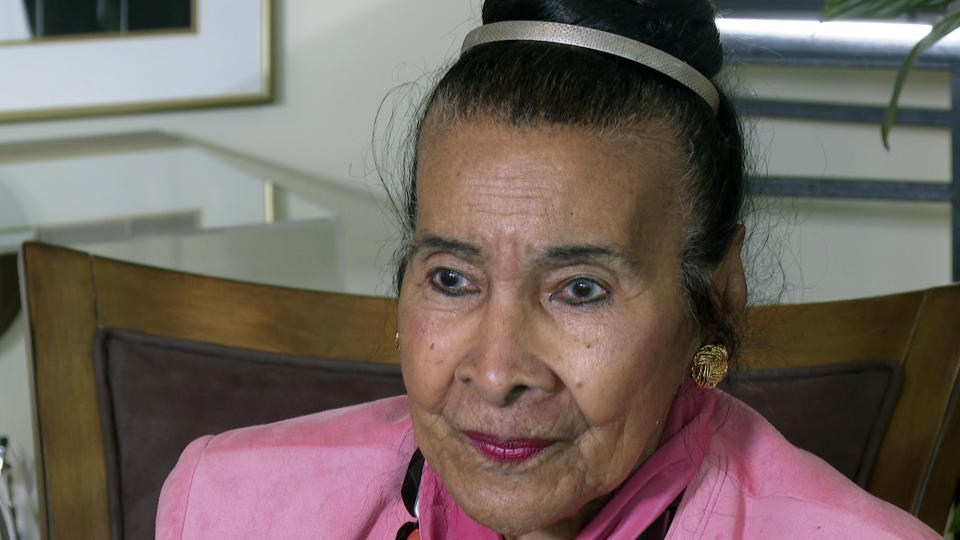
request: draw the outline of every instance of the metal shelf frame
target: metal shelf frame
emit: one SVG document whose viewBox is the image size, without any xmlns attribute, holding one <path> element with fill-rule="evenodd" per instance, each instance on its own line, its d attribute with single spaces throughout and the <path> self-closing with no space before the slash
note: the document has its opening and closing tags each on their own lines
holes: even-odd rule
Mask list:
<svg viewBox="0 0 960 540">
<path fill-rule="evenodd" d="M 921 55 L 913 69 L 941 70 L 949 72 L 951 108 L 947 109 L 900 108 L 896 124 L 949 129 L 951 140 L 951 177 L 949 183 L 814 177 L 752 177 L 749 183 L 751 194 L 769 196 L 856 199 L 945 203 L 951 206 L 952 281 L 960 283 L 960 41 L 949 38 Z M 728 61 L 740 64 L 783 66 L 897 69 L 910 49 L 910 45 L 835 39 L 822 39 L 747 35 L 725 32 L 722 36 Z M 818 103 L 740 98 L 736 103 L 741 114 L 752 116 L 876 124 L 878 129 L 885 110 L 884 106 Z"/>
</svg>

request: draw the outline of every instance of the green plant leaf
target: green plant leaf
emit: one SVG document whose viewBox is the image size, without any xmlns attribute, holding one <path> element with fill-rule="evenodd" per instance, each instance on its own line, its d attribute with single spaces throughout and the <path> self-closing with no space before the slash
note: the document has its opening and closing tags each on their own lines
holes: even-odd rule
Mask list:
<svg viewBox="0 0 960 540">
<path fill-rule="evenodd" d="M 923 9 L 945 9 L 951 0 L 827 0 L 820 18 L 825 21 L 839 19 L 885 19 L 894 18 L 911 11 Z"/>
<path fill-rule="evenodd" d="M 889 144 L 888 137 L 896 118 L 899 99 L 908 74 L 919 55 L 956 29 L 960 27 L 960 12 L 955 12 L 946 16 L 935 24 L 928 35 L 919 41 L 911 50 L 899 68 L 890 100 L 884 115 L 881 131 L 882 141 L 885 148 L 889 150 Z"/>
</svg>

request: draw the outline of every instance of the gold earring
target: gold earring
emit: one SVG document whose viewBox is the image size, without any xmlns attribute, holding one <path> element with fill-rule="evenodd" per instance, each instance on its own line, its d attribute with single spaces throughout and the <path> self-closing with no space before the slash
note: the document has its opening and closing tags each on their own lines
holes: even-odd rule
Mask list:
<svg viewBox="0 0 960 540">
<path fill-rule="evenodd" d="M 722 345 L 705 345 L 695 355 L 691 368 L 691 377 L 695 383 L 704 388 L 714 388 L 721 382 L 728 372 L 728 350 Z"/>
<path fill-rule="evenodd" d="M 400 347 L 400 338 L 399 333 L 398 331 L 395 335 L 394 344 L 395 344 L 395 348 L 399 351 Z"/>
</svg>

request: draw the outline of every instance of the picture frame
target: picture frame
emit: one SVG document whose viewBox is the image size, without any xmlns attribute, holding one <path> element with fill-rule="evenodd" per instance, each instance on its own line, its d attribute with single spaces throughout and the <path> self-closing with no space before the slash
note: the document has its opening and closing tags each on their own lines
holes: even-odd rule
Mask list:
<svg viewBox="0 0 960 540">
<path fill-rule="evenodd" d="M 123 34 L 96 34 L 15 42 L 0 43 L 0 70 L 4 82 L 0 87 L 0 123 L 83 116 L 139 113 L 166 110 L 267 103 L 273 100 L 272 38 L 273 0 L 194 0 L 193 28 L 183 30 L 134 32 Z"/>
</svg>

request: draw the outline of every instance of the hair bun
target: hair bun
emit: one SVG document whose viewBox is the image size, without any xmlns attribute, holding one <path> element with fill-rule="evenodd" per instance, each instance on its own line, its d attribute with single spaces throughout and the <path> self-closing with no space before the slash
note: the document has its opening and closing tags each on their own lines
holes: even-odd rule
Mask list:
<svg viewBox="0 0 960 540">
<path fill-rule="evenodd" d="M 535 20 L 577 25 L 594 28 L 621 35 L 650 45 L 681 59 L 709 78 L 714 77 L 722 68 L 723 55 L 718 32 L 714 21 L 715 11 L 711 0 L 485 0 L 481 16 L 484 24 L 514 20 Z"/>
</svg>

